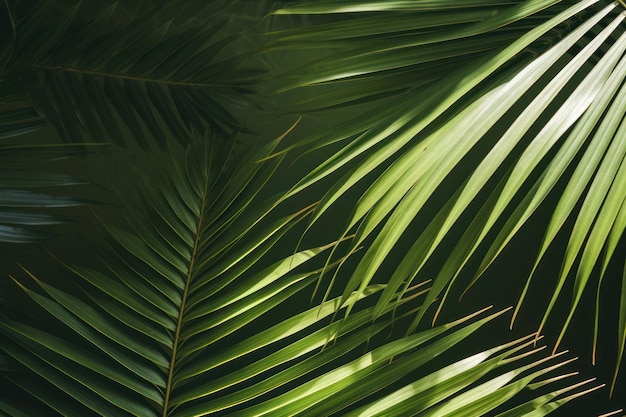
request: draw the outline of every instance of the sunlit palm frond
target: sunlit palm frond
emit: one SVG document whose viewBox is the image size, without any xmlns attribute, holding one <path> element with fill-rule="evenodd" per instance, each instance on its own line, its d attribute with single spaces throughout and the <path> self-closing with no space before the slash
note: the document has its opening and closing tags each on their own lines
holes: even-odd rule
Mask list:
<svg viewBox="0 0 626 417">
<path fill-rule="evenodd" d="M 423 292 L 412 288 L 388 304 L 379 321 L 372 323 L 373 306 L 357 311 L 341 320 L 329 321 L 341 308 L 341 296 L 308 308 L 288 308 L 288 316 L 281 317 L 281 306 L 302 299 L 297 293 L 315 283 L 322 269 L 307 266 L 317 255 L 329 250 L 334 244 L 300 251 L 285 258 L 269 256 L 271 248 L 310 208 L 282 219 L 264 221 L 271 205 L 256 204 L 256 196 L 280 161 L 255 162 L 272 150 L 273 142 L 267 149 L 237 158 L 226 158 L 234 142 L 212 138 L 189 148 L 184 155 L 164 154 L 151 170 L 139 166 L 141 197 L 125 197 L 124 207 L 130 230 L 108 225 L 113 253 L 100 252 L 102 267 L 66 265 L 75 275 L 74 280 L 53 284 L 25 270 L 24 278 L 13 278 L 31 302 L 3 300 L 2 337 L 0 345 L 5 357 L 2 377 L 33 397 L 26 406 L 16 397 L 1 398 L 2 409 L 68 415 L 192 416 L 213 414 L 248 415 L 330 415 L 358 402 L 354 414 L 375 412 L 401 416 L 403 407 L 416 407 L 436 416 L 463 409 L 487 412 L 498 407 L 567 361 L 549 365 L 544 358 L 527 363 L 524 358 L 537 350 L 522 350 L 534 341 L 530 338 L 508 343 L 456 362 L 452 355 L 444 367 L 403 388 L 391 399 L 378 392 L 447 352 L 501 313 L 471 323 L 472 316 L 397 340 L 377 342 L 362 356 L 354 350 L 375 338 L 395 320 L 415 314 L 416 300 Z M 385 286 L 372 285 L 353 296 L 364 299 L 380 292 Z M 575 384 L 552 392 L 555 397 L 579 387 Z M 536 400 L 551 404 L 552 397 Z M 442 382 L 433 386 L 433 377 Z"/>
<path fill-rule="evenodd" d="M 294 415 L 313 416 L 348 415 L 387 416 L 424 415 L 440 416 L 455 415 L 467 416 L 484 415 L 510 400 L 532 381 L 562 365 L 567 361 L 551 366 L 543 366 L 545 359 L 521 366 L 518 362 L 515 369 L 496 375 L 502 367 L 524 358 L 537 351 L 514 355 L 530 343 L 522 343 L 527 338 L 496 347 L 458 361 L 429 374 L 424 374 L 421 368 L 435 358 L 445 355 L 447 351 L 498 314 L 452 331 L 448 330 L 467 321 L 469 317 L 385 344 L 355 359 L 276 397 L 232 415 Z M 393 382 L 411 374 L 423 377 L 384 396 L 377 395 Z M 516 378 L 537 366 L 542 368 L 520 378 Z M 321 353 L 332 355 L 338 344 Z M 570 386 L 564 392 L 578 387 Z M 553 395 L 557 396 L 561 394 L 554 391 Z"/>
<path fill-rule="evenodd" d="M 191 362 L 181 360 L 173 380 L 165 384 L 166 366 L 155 364 L 153 372 L 125 350 L 119 351 L 124 345 L 123 334 L 108 328 L 106 335 L 121 346 L 117 348 L 81 324 L 106 330 L 103 312 L 114 315 L 116 310 L 107 299 L 93 300 L 107 310 L 92 311 L 90 307 L 44 284 L 40 284 L 49 295 L 63 307 L 70 309 L 77 317 L 63 313 L 34 292 L 27 291 L 31 297 L 68 325 L 93 343 L 100 341 L 98 347 L 127 368 L 123 368 L 100 355 L 89 355 L 93 347 L 73 344 L 35 327 L 8 320 L 2 323 L 3 332 L 12 340 L 3 340 L 3 349 L 38 377 L 15 370 L 6 374 L 10 380 L 61 414 L 79 412 L 83 415 L 165 415 L 180 416 L 219 415 L 226 412 L 230 415 L 331 415 L 347 408 L 351 410 L 346 415 L 406 415 L 408 410 L 434 416 L 453 415 L 472 416 L 511 407 L 520 392 L 549 385 L 553 391 L 531 401 L 535 410 L 542 406 L 551 410 L 584 393 L 579 387 L 590 382 L 575 383 L 556 390 L 554 383 L 573 374 L 565 374 L 543 380 L 545 375 L 572 361 L 549 363 L 550 357 L 535 360 L 529 363 L 524 359 L 542 349 L 522 350 L 533 343 L 532 337 L 505 344 L 454 362 L 426 375 L 421 369 L 472 334 L 499 314 L 468 324 L 469 317 L 384 344 L 354 359 L 354 350 L 390 325 L 389 319 L 370 325 L 371 308 L 351 315 L 346 321 L 320 325 L 340 308 L 340 298 L 331 300 L 287 319 L 235 344 L 208 346 L 209 356 L 200 351 Z M 246 315 L 245 304 L 259 302 L 260 295 L 233 306 L 244 312 L 216 325 L 216 329 L 205 330 L 205 339 L 236 334 L 241 321 L 250 319 L 253 326 L 260 312 L 253 308 Z M 146 341 L 134 335 L 132 351 L 158 363 L 159 351 L 147 350 Z M 416 372 L 421 378 L 384 397 L 377 393 L 400 379 Z M 167 411 L 162 389 L 167 390 L 170 383 L 176 385 Z M 147 341 L 160 339 L 154 325 L 141 328 L 148 336 Z M 133 323 L 133 317 L 127 313 L 111 323 Z M 272 295 L 273 302 L 292 298 L 293 294 L 279 294 Z M 380 289 L 372 287 L 363 293 L 364 298 L 374 294 Z M 7 410 L 18 408 L 11 399 L 6 399 Z M 96 311 L 97 323 L 87 320 Z M 114 287 L 106 289 L 109 294 L 116 292 Z M 562 395 L 576 389 L 576 395 Z M 317 370 L 333 367 L 323 374 Z M 163 377 L 157 378 L 159 367 Z"/>
<path fill-rule="evenodd" d="M 117 228 L 108 228 L 115 239 L 116 256 L 103 258 L 105 270 L 79 266 L 69 266 L 82 280 L 81 289 L 91 302 L 78 299 L 71 288 L 58 288 L 34 277 L 38 290 L 29 289 L 30 285 L 20 284 L 36 304 L 63 325 L 73 329 L 72 336 L 61 338 L 36 327 L 22 327 L 10 320 L 2 321 L 29 342 L 29 355 L 7 342 L 2 349 L 33 372 L 44 376 L 44 384 L 23 387 L 59 413 L 77 415 L 92 412 L 102 415 L 146 415 L 171 412 L 173 397 L 183 393 L 173 387 L 206 371 L 194 371 L 199 366 L 213 367 L 213 345 L 264 313 L 311 280 L 314 273 L 287 273 L 325 248 L 301 252 L 255 273 L 248 273 L 243 283 L 241 276 L 256 265 L 258 260 L 302 214 L 292 216 L 265 227 L 258 240 L 246 239 L 235 255 L 229 251 L 264 214 L 262 206 L 253 211 L 258 214 L 247 220 L 245 211 L 277 162 L 254 164 L 255 156 L 240 155 L 247 162 L 233 168 L 227 158 L 233 142 L 213 140 L 190 149 L 187 156 L 168 161 L 150 171 L 164 180 L 156 184 L 152 175 L 142 188 L 143 194 L 155 208 L 148 212 L 143 208 L 130 206 L 126 214 L 136 233 L 130 233 Z M 70 397 L 57 399 L 59 389 Z M 20 385 L 19 373 L 14 382 Z M 19 305 L 13 319 L 19 316 Z M 69 371 L 80 364 L 75 373 Z"/>
<path fill-rule="evenodd" d="M 275 15 L 291 15 L 314 14 L 348 16 L 335 22 L 276 32 L 276 40 L 268 45 L 269 49 L 323 48 L 331 51 L 329 55 L 285 74 L 282 89 L 328 85 L 330 92 L 319 97 L 315 97 L 307 104 L 318 110 L 329 100 L 329 105 L 360 102 L 369 96 L 376 98 L 380 95 L 398 94 L 412 90 L 413 100 L 405 97 L 405 106 L 396 106 L 415 113 L 415 104 L 405 107 L 408 102 L 415 103 L 415 97 L 429 98 L 419 90 L 430 90 L 429 85 L 453 74 L 458 68 L 482 62 L 527 33 L 539 21 L 554 17 L 562 8 L 557 0 L 529 2 L 514 1 L 498 2 L 477 1 L 452 3 L 443 1 L 423 2 L 354 2 L 350 4 L 330 1 L 323 4 L 306 2 L 274 11 Z M 535 48 L 549 41 L 551 37 L 547 36 Z M 433 89 L 438 98 L 445 97 L 445 91 L 440 95 Z"/>
<path fill-rule="evenodd" d="M 344 140 L 347 144 L 294 187 L 289 197 L 341 169 L 344 174 L 322 200 L 314 214 L 314 223 L 353 186 L 368 181 L 369 188 L 361 197 L 347 223 L 346 234 L 358 227 L 354 245 L 373 240 L 345 288 L 344 301 L 354 291 L 366 287 L 409 229 L 418 236 L 395 271 L 378 303 L 379 312 L 402 287 L 419 277 L 425 266 L 452 242 L 454 249 L 441 261 L 427 303 L 444 293 L 444 302 L 453 283 L 474 255 L 484 259 L 478 269 L 479 276 L 550 195 L 558 194 L 559 202 L 549 223 L 531 278 L 555 237 L 569 218 L 576 219 L 570 235 L 560 276 L 540 327 L 544 325 L 567 280 L 573 280 L 574 298 L 560 340 L 590 280 L 600 278 L 591 271 L 601 261 L 603 275 L 611 259 L 619 258 L 615 251 L 624 230 L 626 187 L 623 183 L 626 151 L 625 108 L 626 41 L 623 4 L 606 1 L 547 1 L 530 0 L 498 3 L 475 1 L 457 3 L 441 2 L 304 2 L 279 10 L 275 14 L 320 14 L 362 12 L 350 18 L 316 28 L 286 32 L 275 44 L 296 45 L 338 39 L 343 59 L 325 58 L 311 66 L 311 72 L 286 83 L 287 89 L 339 81 L 361 83 L 360 96 L 341 96 L 341 83 L 334 83 L 336 103 L 366 97 L 370 81 L 372 94 L 394 93 L 393 101 L 372 107 L 364 114 L 297 143 L 315 148 Z M 472 58 L 456 67 L 431 66 L 423 62 L 438 62 L 440 49 L 457 46 Z M 400 95 L 393 89 L 393 75 L 385 85 L 386 73 L 414 65 L 417 71 L 415 81 L 400 78 L 407 89 Z M 394 26 L 393 17 L 405 18 L 416 12 L 432 13 L 433 21 L 424 20 L 419 28 Z M 469 22 L 463 19 L 465 6 L 492 12 Z M 437 207 L 429 225 L 411 228 L 432 204 Z M 424 72 L 429 86 L 420 86 L 419 70 Z M 371 36 L 388 36 L 380 44 Z M 420 311 L 412 329 L 424 316 Z M 567 186 L 558 184 L 567 175 Z M 447 27 L 443 20 L 452 19 Z"/>
<path fill-rule="evenodd" d="M 443 306 L 466 277 L 469 288 L 540 209 L 556 201 L 530 278 L 539 279 L 542 261 L 557 236 L 570 237 L 557 287 L 541 325 L 545 324 L 563 289 L 571 284 L 576 291 L 564 332 L 586 287 L 597 280 L 598 288 L 619 257 L 626 223 L 625 144 L 626 41 L 623 5 L 602 0 L 425 0 L 306 0 L 274 2 L 283 6 L 260 22 L 269 7 L 256 1 L 186 3 L 147 1 L 119 4 L 18 0 L 0 4 L 0 137 L 15 137 L 51 123 L 65 140 L 96 139 L 131 145 L 129 174 L 113 187 L 123 220 L 97 208 L 108 246 L 76 251 L 84 260 L 59 259 L 63 274 L 31 264 L 5 282 L 0 297 L 0 412 L 15 416 L 51 415 L 160 416 L 238 415 L 465 416 L 542 416 L 600 386 L 573 378 L 561 354 L 543 355 L 537 333 L 508 343 L 506 336 L 489 343 L 482 336 L 502 312 L 479 319 L 483 311 L 423 330 L 431 305 Z M 66 219 L 44 209 L 84 203 L 80 200 L 54 195 L 54 188 L 78 183 L 72 176 L 23 169 L 37 163 L 81 154 L 84 146 L 1 146 L 0 152 L 0 241 L 32 241 L 43 236 L 39 228 Z M 221 134 L 238 129 L 245 120 L 249 88 L 263 76 L 255 71 L 257 38 L 238 35 L 255 24 L 277 27 L 263 51 L 275 73 L 263 79 L 265 91 L 307 91 L 284 112 L 354 106 L 367 111 L 276 152 L 280 139 L 246 148 L 242 140 Z M 265 189 L 292 148 L 319 149 L 330 144 L 338 149 L 285 194 Z M 333 230 L 324 220 L 359 187 L 364 191 L 350 206 L 345 229 Z M 622 291 L 615 386 L 626 339 L 626 292 Z M 297 200 L 316 201 L 314 186 L 342 174 L 319 203 L 306 207 Z M 311 215 L 310 231 L 322 224 L 324 239 L 311 245 L 299 226 Z M 305 16 L 310 26 L 290 30 L 287 15 Z M 239 22 L 252 6 L 262 9 L 253 24 Z M 325 296 L 310 296 L 329 281 Z M 422 286 L 434 272 L 431 290 Z M 287 199 L 296 209 L 281 206 Z"/>
</svg>

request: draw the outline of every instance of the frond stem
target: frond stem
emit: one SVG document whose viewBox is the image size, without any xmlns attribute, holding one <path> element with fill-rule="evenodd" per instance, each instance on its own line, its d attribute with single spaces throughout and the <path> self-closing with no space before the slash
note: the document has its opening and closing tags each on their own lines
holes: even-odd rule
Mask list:
<svg viewBox="0 0 626 417">
<path fill-rule="evenodd" d="M 157 84 L 177 86 L 198 87 L 196 88 L 207 87 L 228 87 L 225 85 L 191 82 L 178 81 L 155 79 L 129 75 L 90 70 L 65 66 L 58 66 L 39 64 L 34 64 L 32 67 L 37 70 L 56 71 L 68 72 L 82 74 L 92 76 L 125 80 L 138 81 Z"/>
<path fill-rule="evenodd" d="M 197 229 L 191 254 L 182 297 L 173 344 L 164 399 L 162 417 L 166 417 L 168 413 L 169 402 L 172 390 L 172 384 L 180 338 L 180 334 L 182 326 L 184 313 L 191 280 L 196 261 L 199 244 L 199 238 L 202 230 L 203 216 L 206 205 L 206 195 L 208 191 L 209 173 L 207 172 L 205 177 L 204 192 L 202 196 L 201 206 L 199 211 L 197 223 Z"/>
</svg>

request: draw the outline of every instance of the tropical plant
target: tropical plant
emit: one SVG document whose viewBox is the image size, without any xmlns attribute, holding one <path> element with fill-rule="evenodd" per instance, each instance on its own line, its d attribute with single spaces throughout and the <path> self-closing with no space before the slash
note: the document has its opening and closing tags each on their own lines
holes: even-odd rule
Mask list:
<svg viewBox="0 0 626 417">
<path fill-rule="evenodd" d="M 0 237 L 9 254 L 30 247 L 28 256 L 7 257 L 0 314 L 1 413 L 12 416 L 54 415 L 153 416 L 242 415 L 543 416 L 603 385 L 579 377 L 557 350 L 591 279 L 597 281 L 594 359 L 602 316 L 618 326 L 618 347 L 610 393 L 620 392 L 618 373 L 626 339 L 626 279 L 622 277 L 626 215 L 626 40 L 623 3 L 602 1 L 508 0 L 502 2 L 421 0 L 384 1 L 320 0 L 282 1 L 86 3 L 49 0 L 7 0 L 1 5 L 0 128 L 4 164 L 0 173 Z M 522 337 L 499 331 L 505 308 L 486 317 L 483 309 L 441 308 L 469 287 L 491 279 L 492 264 L 506 260 L 518 234 L 547 213 L 536 255 L 530 253 L 529 277 L 512 317 L 525 324 Z M 521 301 L 534 295 L 530 284 L 546 277 L 545 257 L 555 256 L 554 242 L 566 235 L 561 270 L 544 288 L 552 286 L 545 314 L 537 323 L 525 319 Z M 574 296 L 559 337 L 548 337 L 553 354 L 542 354 L 542 330 L 549 330 L 560 293 L 571 286 Z M 600 309 L 601 282 L 620 288 L 619 315 Z M 502 306 L 515 301 L 502 294 L 488 303 Z M 610 410 L 606 392 L 595 414 Z"/>
</svg>

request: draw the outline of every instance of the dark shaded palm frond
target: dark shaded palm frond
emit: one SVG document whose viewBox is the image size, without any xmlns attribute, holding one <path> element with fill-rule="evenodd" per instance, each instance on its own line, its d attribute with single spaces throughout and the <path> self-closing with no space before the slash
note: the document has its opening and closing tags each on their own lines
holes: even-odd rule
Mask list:
<svg viewBox="0 0 626 417">
<path fill-rule="evenodd" d="M 372 105 L 368 112 L 298 143 L 315 148 L 344 140 L 347 145 L 302 180 L 288 195 L 294 195 L 341 169 L 344 174 L 316 208 L 314 223 L 349 189 L 368 180 L 368 186 L 347 222 L 346 235 L 358 226 L 355 247 L 369 237 L 372 242 L 344 290 L 344 302 L 356 290 L 366 288 L 382 264 L 408 230 L 419 235 L 391 277 L 374 311 L 382 311 L 398 291 L 420 277 L 425 266 L 439 258 L 439 271 L 425 305 L 444 293 L 443 304 L 454 282 L 472 259 L 482 258 L 476 277 L 480 276 L 515 235 L 553 195 L 558 198 L 530 277 L 537 275 L 538 267 L 558 233 L 568 233 L 569 239 L 557 285 L 539 327 L 543 327 L 567 282 L 574 285 L 573 303 L 556 346 L 566 330 L 584 292 L 592 280 L 600 283 L 611 260 L 621 258 L 616 249 L 626 227 L 626 101 L 626 40 L 623 4 L 605 1 L 550 1 L 528 0 L 494 4 L 485 1 L 371 2 L 304 2 L 279 10 L 276 14 L 367 12 L 322 27 L 319 35 L 314 28 L 287 32 L 278 43 L 298 45 L 338 39 L 352 48 L 342 52 L 345 60 L 321 60 L 306 76 L 296 78 L 287 87 L 305 86 L 342 80 L 360 82 L 360 96 L 353 96 L 349 87 L 344 98 L 340 88 L 331 96 L 345 102 L 376 93 L 394 92 L 393 75 L 385 85 L 386 73 L 413 66 L 426 73 L 427 87 L 406 78 L 408 91 L 379 107 Z M 441 48 L 458 48 L 472 57 L 465 63 L 434 72 L 423 62 L 439 62 Z M 426 20 L 417 28 L 394 25 L 394 17 L 406 18 L 416 11 L 433 14 L 432 21 Z M 467 23 L 465 7 L 492 12 Z M 431 206 L 436 214 L 428 225 L 415 226 L 422 214 Z M 441 260 L 442 249 L 448 244 L 456 247 Z M 379 46 L 373 36 L 390 38 Z M 410 329 L 414 329 L 425 313 L 421 311 Z M 562 227 L 572 218 L 574 227 Z M 618 328 L 626 327 L 622 314 Z M 515 313 L 526 296 L 527 285 Z M 600 274 L 591 273 L 598 263 Z"/>
<path fill-rule="evenodd" d="M 46 126 L 46 124 L 39 116 L 34 109 L 27 107 L 3 111 L 0 115 L 0 139 L 8 138 L 25 134 Z"/>
<path fill-rule="evenodd" d="M 4 70 L 15 48 L 16 28 L 14 16 L 14 11 L 6 1 L 0 7 L 0 74 L 4 74 Z M 0 93 L 0 97 L 4 98 L 4 94 Z"/>
<path fill-rule="evenodd" d="M 54 213 L 54 209 L 87 204 L 87 202 L 79 198 L 54 194 L 52 190 L 83 183 L 81 181 L 68 175 L 43 172 L 38 166 L 45 162 L 74 157 L 89 152 L 83 147 L 60 145 L 14 145 L 2 144 L 0 148 L 0 217 L 0 243 L 33 243 L 43 238 L 55 236 L 49 231 L 45 231 L 40 228 L 67 222 L 69 217 Z M 31 108 L 6 111 L 0 114 L 0 140 L 24 134 L 40 128 L 45 124 Z M 12 247 L 3 244 L 3 252 L 9 251 Z"/>
<path fill-rule="evenodd" d="M 85 200 L 62 195 L 57 195 L 34 191 L 30 188 L 43 188 L 62 187 L 83 183 L 75 178 L 64 175 L 57 175 L 44 172 L 18 170 L 20 171 L 2 170 L 0 174 L 0 242 L 7 243 L 32 243 L 42 239 L 54 236 L 50 231 L 41 230 L 41 226 L 46 226 L 64 223 L 71 221 L 68 217 L 52 212 L 47 212 L 51 208 L 68 207 L 87 204 Z M 9 149 L 0 147 L 0 152 L 7 156 L 16 153 L 33 149 Z M 7 251 L 10 247 L 4 247 L 3 251 Z"/>
<path fill-rule="evenodd" d="M 264 219 L 275 202 L 258 203 L 256 196 L 280 161 L 275 159 L 261 164 L 254 162 L 272 151 L 275 142 L 260 152 L 232 157 L 232 142 L 213 138 L 190 146 L 185 153 L 162 154 L 152 169 L 141 167 L 141 197 L 122 196 L 130 230 L 108 225 L 113 252 L 99 251 L 102 267 L 67 265 L 76 277 L 52 283 L 25 270 L 24 278 L 13 277 L 23 296 L 3 300 L 3 317 L 0 323 L 3 379 L 21 390 L 18 395 L 0 397 L 0 407 L 13 414 L 184 416 L 215 414 L 248 415 L 331 415 L 366 397 L 351 413 L 402 415 L 405 406 L 439 416 L 466 410 L 480 412 L 496 409 L 526 388 L 533 389 L 550 382 L 551 393 L 535 398 L 534 403 L 554 408 L 572 398 L 564 394 L 579 391 L 579 383 L 558 388 L 543 376 L 567 362 L 546 362 L 550 357 L 529 362 L 524 358 L 538 351 L 525 349 L 534 340 L 527 338 L 499 346 L 456 362 L 452 355 L 444 367 L 408 385 L 400 384 L 396 395 L 379 391 L 448 351 L 501 313 L 471 322 L 472 316 L 394 341 L 378 342 L 362 356 L 354 349 L 375 338 L 395 320 L 388 316 L 396 309 L 395 319 L 415 315 L 415 298 L 424 293 L 413 287 L 388 304 L 381 319 L 372 324 L 373 307 L 364 308 L 339 321 L 329 321 L 341 308 L 342 298 L 331 299 L 311 308 L 293 308 L 304 298 L 297 295 L 316 281 L 322 269 L 306 265 L 336 244 L 303 250 L 282 259 L 269 251 L 310 208 L 281 219 Z M 353 296 L 364 299 L 380 292 L 385 286 L 371 285 Z M 286 302 L 290 306 L 286 318 L 280 312 Z"/>
<path fill-rule="evenodd" d="M 53 194 L 51 190 L 83 183 L 78 179 L 65 175 L 42 172 L 38 165 L 51 161 L 83 155 L 87 152 L 83 147 L 59 145 L 5 144 L 0 145 L 0 224 L 0 240 L 3 252 L 8 253 L 21 248 L 12 244 L 32 243 L 55 235 L 49 230 L 42 230 L 48 226 L 67 222 L 69 218 L 49 210 L 86 204 L 86 202 L 78 198 Z M 0 112 L 0 140 L 15 138 L 42 128 L 47 125 L 32 107 L 15 93 L 20 90 L 19 85 L 0 79 L 0 104 L 3 108 Z M 15 44 L 15 26 L 13 10 L 5 1 L 0 8 L 2 31 L 0 49 L 0 72 L 10 60 Z M 24 165 L 29 165 L 25 170 Z"/>
<path fill-rule="evenodd" d="M 56 128 L 62 138 L 82 142 L 87 138 L 152 147 L 155 143 L 165 147 L 168 136 L 185 143 L 194 131 L 204 132 L 231 133 L 242 124 L 232 114 L 233 109 L 251 104 L 245 97 L 251 94 L 256 75 L 244 66 L 251 53 L 232 53 L 233 45 L 239 45 L 245 27 L 233 26 L 222 2 L 213 2 L 210 6 L 180 7 L 172 5 L 154 9 L 130 20 L 112 18 L 116 8 L 116 2 L 95 12 L 78 1 L 71 8 L 54 1 L 22 0 L 15 3 L 13 17 L 16 23 L 16 39 L 11 58 L 0 81 L 0 88 L 14 95 L 26 94 L 38 112 Z M 49 15 L 59 16 L 54 25 L 49 24 Z"/>
</svg>

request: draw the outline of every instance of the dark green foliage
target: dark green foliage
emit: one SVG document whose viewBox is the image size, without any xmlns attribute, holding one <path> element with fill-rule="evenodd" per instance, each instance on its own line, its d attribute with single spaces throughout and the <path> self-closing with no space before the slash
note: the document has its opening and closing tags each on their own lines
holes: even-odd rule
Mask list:
<svg viewBox="0 0 626 417">
<path fill-rule="evenodd" d="M 201 415 L 270 416 L 543 416 L 603 385 L 573 374 L 570 358 L 556 348 L 572 344 L 564 331 L 578 324 L 574 312 L 595 307 L 595 337 L 580 331 L 612 370 L 596 372 L 619 400 L 626 317 L 623 232 L 626 227 L 626 15 L 620 4 L 597 0 L 461 0 L 355 0 L 132 2 L 56 0 L 7 0 L 0 3 L 0 240 L 3 250 L 0 307 L 0 414 L 12 416 L 197 416 Z M 595 415 L 615 409 L 605 389 L 593 407 Z M 521 329 L 505 333 L 507 312 Z M 617 337 L 617 361 L 605 344 Z M 622 292 L 622 297 L 602 293 L 608 287 Z M 500 310 L 487 316 L 484 302 Z M 466 303 L 450 309 L 455 296 Z M 568 291 L 573 302 L 560 300 Z M 558 261 L 550 271 L 549 257 Z"/>
</svg>

